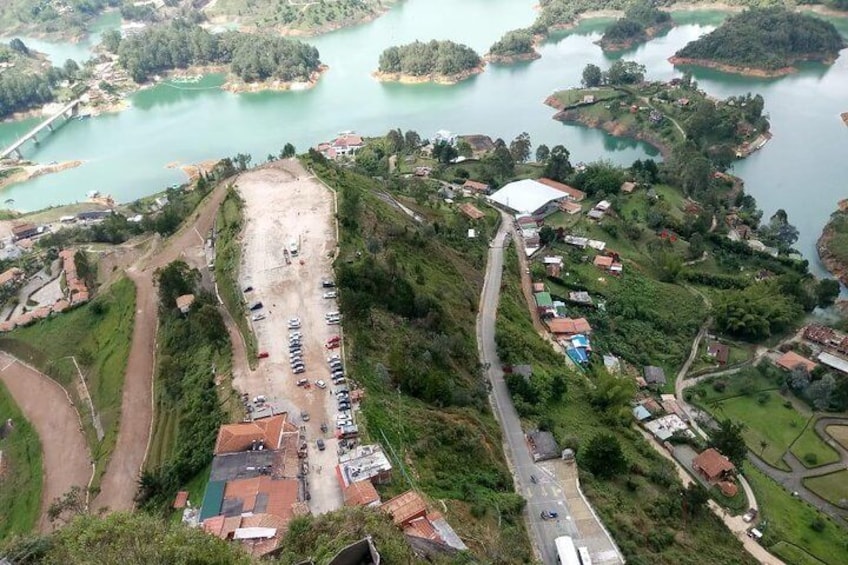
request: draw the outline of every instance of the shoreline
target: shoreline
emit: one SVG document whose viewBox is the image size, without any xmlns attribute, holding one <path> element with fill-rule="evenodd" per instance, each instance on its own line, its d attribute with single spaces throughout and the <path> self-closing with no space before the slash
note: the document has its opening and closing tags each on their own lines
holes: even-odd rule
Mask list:
<svg viewBox="0 0 848 565">
<path fill-rule="evenodd" d="M 666 59 L 675 66 L 695 66 L 712 69 L 727 73 L 756 78 L 775 78 L 789 75 L 798 72 L 799 69 L 791 65 L 772 70 L 732 65 L 706 59 L 700 59 L 681 57 L 675 55 Z M 800 61 L 796 60 L 791 63 L 793 64 Z M 831 63 L 824 62 L 826 65 Z"/>
<path fill-rule="evenodd" d="M 31 162 L 17 166 L 13 165 L 4 170 L 15 172 L 7 176 L 0 177 L 0 191 L 16 184 L 23 183 L 44 175 L 56 173 L 78 167 L 85 163 L 81 160 L 72 160 L 58 163 L 42 164 Z"/>
<path fill-rule="evenodd" d="M 541 58 L 541 54 L 534 49 L 532 52 L 513 55 L 496 55 L 486 54 L 483 58 L 483 60 L 490 64 L 501 65 L 508 65 L 523 62 L 527 62 L 539 59 Z"/>
<path fill-rule="evenodd" d="M 840 201 L 838 209 L 832 214 L 822 229 L 821 235 L 816 241 L 816 249 L 819 260 L 828 272 L 838 280 L 843 285 L 848 286 L 848 263 L 845 263 L 834 257 L 829 248 L 834 238 L 837 234 L 833 226 L 834 221 L 848 214 L 848 200 Z"/>
<path fill-rule="evenodd" d="M 840 116 L 843 122 L 847 127 L 848 125 L 848 112 L 843 112 Z"/>
<path fill-rule="evenodd" d="M 676 26 L 672 20 L 667 25 L 653 26 L 646 28 L 644 36 L 634 37 L 622 42 L 604 42 L 603 38 L 596 42 L 604 52 L 611 52 L 613 53 L 628 50 L 639 44 L 647 42 L 654 39 L 664 32 L 672 29 Z"/>
<path fill-rule="evenodd" d="M 379 82 L 394 82 L 402 84 L 427 84 L 454 85 L 471 78 L 485 71 L 485 60 L 481 64 L 474 68 L 451 75 L 441 75 L 431 74 L 420 76 L 408 75 L 401 73 L 387 73 L 379 71 L 373 71 L 372 76 Z"/>
</svg>

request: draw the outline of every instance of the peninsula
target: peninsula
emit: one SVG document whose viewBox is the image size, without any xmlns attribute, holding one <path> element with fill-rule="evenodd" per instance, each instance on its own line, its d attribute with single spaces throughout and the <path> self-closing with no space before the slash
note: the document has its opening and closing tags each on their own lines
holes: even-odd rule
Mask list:
<svg viewBox="0 0 848 565">
<path fill-rule="evenodd" d="M 510 64 L 521 61 L 530 61 L 542 57 L 536 50 L 536 46 L 541 37 L 535 35 L 528 29 L 519 29 L 509 31 L 490 47 L 489 51 L 485 58 L 489 63 Z"/>
<path fill-rule="evenodd" d="M 53 68 L 45 56 L 30 49 L 19 39 L 13 39 L 7 44 L 0 44 L 0 120 L 23 117 L 33 110 L 55 100 L 61 89 L 60 84 L 68 85 L 68 80 L 73 78 L 76 68 L 76 64 L 70 63 L 64 68 Z"/>
<path fill-rule="evenodd" d="M 822 233 L 817 242 L 817 249 L 820 260 L 827 270 L 837 278 L 843 285 L 848 285 L 848 199 L 844 199 L 839 202 L 837 210 L 832 214 L 830 219 L 823 229 Z"/>
<path fill-rule="evenodd" d="M 440 41 L 432 40 L 427 43 L 416 41 L 407 45 L 388 47 L 380 56 L 378 69 L 373 76 L 381 81 L 408 83 L 425 83 L 454 84 L 482 72 L 485 64 L 481 57 L 468 46 L 450 41 Z"/>
<path fill-rule="evenodd" d="M 805 61 L 814 61 L 829 64 L 836 59 L 845 42 L 833 24 L 809 15 L 789 11 L 784 8 L 751 9 L 729 18 L 714 31 L 688 44 L 668 60 L 676 65 L 693 65 L 707 67 L 727 72 L 753 76 L 773 77 L 786 75 L 796 71 L 795 64 Z"/>
<path fill-rule="evenodd" d="M 613 23 L 605 29 L 603 36 L 598 43 L 604 51 L 622 51 L 644 42 L 671 28 L 673 24 L 669 13 L 660 10 L 652 4 L 644 4 L 636 3 L 626 10 L 624 17 Z"/>
</svg>

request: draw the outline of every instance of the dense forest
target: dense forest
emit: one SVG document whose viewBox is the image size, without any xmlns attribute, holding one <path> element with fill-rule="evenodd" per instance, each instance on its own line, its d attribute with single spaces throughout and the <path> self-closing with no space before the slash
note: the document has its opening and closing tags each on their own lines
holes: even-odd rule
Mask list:
<svg viewBox="0 0 848 565">
<path fill-rule="evenodd" d="M 61 81 L 69 77 L 76 69 L 76 64 L 66 65 L 66 69 L 48 66 L 42 70 L 40 60 L 26 46 L 20 39 L 14 39 L 8 44 L 0 44 L 0 65 L 7 68 L 0 68 L 0 120 L 16 112 L 23 111 L 54 101 L 55 94 L 54 90 Z"/>
<path fill-rule="evenodd" d="M 379 59 L 379 73 L 398 73 L 418 77 L 432 75 L 451 76 L 473 69 L 481 64 L 481 57 L 469 47 L 449 41 L 440 41 L 432 40 L 427 43 L 416 41 L 406 45 L 390 47 L 383 51 Z"/>
<path fill-rule="evenodd" d="M 751 9 L 727 19 L 718 29 L 690 43 L 676 53 L 676 58 L 704 60 L 733 66 L 772 70 L 789 66 L 800 60 L 826 61 L 836 57 L 845 44 L 841 36 L 832 23 L 809 15 L 791 12 L 783 8 Z"/>
<path fill-rule="evenodd" d="M 533 33 L 527 29 L 519 29 L 509 31 L 489 48 L 489 56 L 497 59 L 526 58 L 538 56 L 535 50 L 535 41 Z"/>
<path fill-rule="evenodd" d="M 635 3 L 626 10 L 624 17 L 613 23 L 605 29 L 604 34 L 600 42 L 605 48 L 620 46 L 626 47 L 634 43 L 645 41 L 657 31 L 671 26 L 671 18 L 669 14 L 660 10 L 651 3 Z"/>
<path fill-rule="evenodd" d="M 152 27 L 134 36 L 121 40 L 113 35 L 103 39 L 109 49 L 116 46 L 120 64 L 136 82 L 144 82 L 156 73 L 198 65 L 229 65 L 230 71 L 246 82 L 274 79 L 286 81 L 306 81 L 320 66 L 319 54 L 316 48 L 299 41 L 279 37 L 233 32 L 212 34 L 199 26 L 178 20 L 168 25 Z"/>
</svg>

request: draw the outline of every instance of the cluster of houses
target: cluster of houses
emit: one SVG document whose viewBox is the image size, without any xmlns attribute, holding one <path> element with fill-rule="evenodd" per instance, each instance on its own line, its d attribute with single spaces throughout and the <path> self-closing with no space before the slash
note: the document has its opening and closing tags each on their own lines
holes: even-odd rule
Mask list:
<svg viewBox="0 0 848 565">
<path fill-rule="evenodd" d="M 61 313 L 72 307 L 85 303 L 90 299 L 89 291 L 84 280 L 79 277 L 75 260 L 75 252 L 69 249 L 61 251 L 59 255 L 62 265 L 62 272 L 60 276 L 64 276 L 66 290 L 64 296 L 52 304 L 41 306 L 31 311 L 24 312 L 0 323 L 0 332 L 8 332 L 18 327 L 26 326 L 38 320 L 44 319 L 55 313 Z M 11 281 L 20 281 L 24 273 L 18 268 L 12 268 L 1 274 L 0 279 L 6 279 L 5 284 L 11 284 Z"/>
<path fill-rule="evenodd" d="M 828 367 L 839 371 L 848 374 L 848 361 L 845 357 L 848 353 L 848 334 L 837 331 L 829 327 L 815 324 L 811 324 L 804 329 L 803 335 L 806 340 L 822 348 L 817 357 L 819 362 Z"/>
<path fill-rule="evenodd" d="M 291 422 L 287 413 L 276 413 L 273 407 L 266 404 L 253 411 L 251 421 L 225 425 L 220 428 L 216 442 L 210 477 L 199 509 L 192 508 L 186 491 L 179 492 L 172 506 L 182 510 L 184 521 L 224 540 L 241 544 L 246 551 L 255 557 L 265 556 L 277 549 L 293 518 L 309 514 L 307 445 L 299 427 Z M 373 507 L 385 512 L 406 535 L 444 548 L 462 550 L 467 548 L 440 513 L 433 511 L 417 491 L 408 491 L 383 502 L 375 486 L 392 481 L 392 465 L 380 445 L 360 445 L 340 455 L 335 474 L 346 505 Z"/>
<path fill-rule="evenodd" d="M 538 315 L 553 336 L 556 342 L 563 348 L 563 352 L 578 366 L 584 366 L 588 364 L 592 350 L 591 342 L 589 337 L 592 331 L 591 325 L 584 317 L 572 318 L 568 316 L 566 302 L 553 299 L 543 283 L 534 283 L 533 290 Z M 569 293 L 569 302 L 585 305 L 592 305 L 592 300 L 588 293 L 584 291 Z M 561 268 L 562 262 L 562 257 L 545 258 L 551 267 Z"/>
<path fill-rule="evenodd" d="M 763 242 L 756 238 L 756 231 L 742 221 L 738 214 L 731 212 L 725 218 L 725 222 L 728 228 L 727 238 L 733 241 L 742 241 L 752 249 L 761 252 L 766 253 L 774 257 L 778 256 L 779 250 L 776 248 L 766 246 Z"/>
</svg>

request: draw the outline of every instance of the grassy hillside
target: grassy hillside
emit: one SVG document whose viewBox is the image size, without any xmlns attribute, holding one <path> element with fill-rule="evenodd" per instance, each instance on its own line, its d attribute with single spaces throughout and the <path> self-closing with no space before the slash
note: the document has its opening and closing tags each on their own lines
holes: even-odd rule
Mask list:
<svg viewBox="0 0 848 565">
<path fill-rule="evenodd" d="M 534 332 L 520 286 L 517 259 L 511 247 L 507 250 L 503 289 L 498 315 L 497 336 L 509 335 L 516 351 L 523 352 L 522 362 L 533 365 L 532 389 L 518 392 L 517 408 L 528 408 L 524 395 L 541 388 L 536 375 L 563 374 L 567 376 L 567 392 L 563 400 L 541 402 L 531 407 L 527 425 L 546 427 L 553 432 L 560 445 L 575 448 L 581 471 L 580 481 L 584 491 L 621 549 L 628 563 L 676 564 L 727 563 L 756 563 L 742 549 L 741 545 L 717 518 L 705 509 L 684 513 L 681 504 L 682 487 L 671 464 L 659 456 L 629 424 L 631 420 L 629 402 L 632 395 L 629 380 L 604 378 L 599 374 L 587 377 L 569 370 L 564 361 Z M 618 440 L 628 462 L 628 471 L 608 479 L 593 476 L 585 467 L 580 448 L 602 431 L 612 431 Z"/>
<path fill-rule="evenodd" d="M 384 444 L 398 470 L 395 481 L 382 493 L 387 497 L 413 486 L 444 503 L 447 518 L 479 560 L 492 563 L 525 563 L 532 559 L 521 515 L 523 500 L 513 492 L 513 485 L 501 448 L 502 441 L 497 424 L 490 411 L 476 353 L 475 322 L 489 235 L 495 228 L 493 213 L 476 226 L 480 233 L 479 239 L 467 239 L 468 221 L 452 208 L 409 205 L 424 219 L 418 223 L 374 195 L 381 188 L 376 181 L 338 168 L 315 155 L 305 163 L 339 193 L 340 253 L 336 266 L 351 377 L 363 384 L 368 396 L 363 408 L 365 429 L 369 440 Z"/>
<path fill-rule="evenodd" d="M 13 428 L 5 439 L 0 439 L 0 452 L 2 452 L 2 464 L 0 470 L 0 541 L 13 534 L 25 534 L 33 528 L 38 517 L 42 488 L 42 466 L 41 445 L 36 431 L 24 417 L 4 385 L 0 382 L 0 425 L 4 425 L 8 418 L 13 422 Z"/>
<path fill-rule="evenodd" d="M 82 416 L 87 439 L 96 463 L 95 486 L 98 482 L 116 441 L 121 409 L 123 383 L 132 336 L 135 310 L 135 285 L 125 277 L 112 285 L 93 301 L 74 310 L 17 330 L 0 339 L 0 348 L 33 365 L 60 383 L 71 395 Z M 94 429 L 87 399 L 81 397 L 78 372 L 70 356 L 75 358 L 85 377 L 89 393 L 105 434 L 102 441 L 98 441 Z"/>
</svg>

